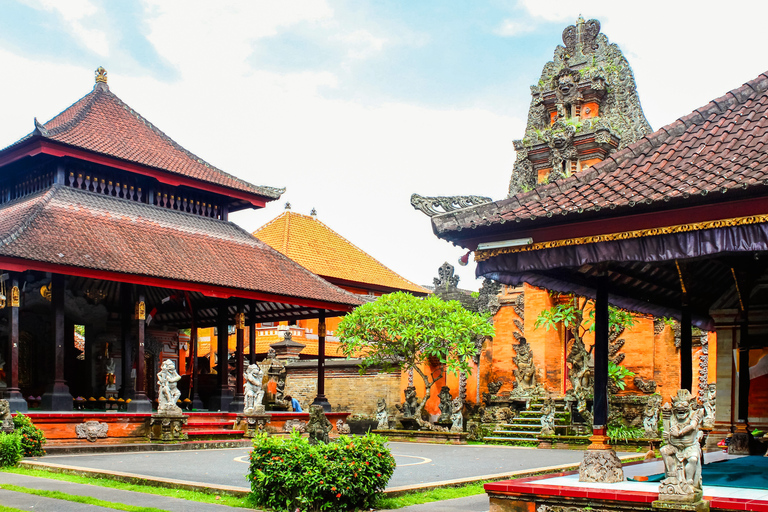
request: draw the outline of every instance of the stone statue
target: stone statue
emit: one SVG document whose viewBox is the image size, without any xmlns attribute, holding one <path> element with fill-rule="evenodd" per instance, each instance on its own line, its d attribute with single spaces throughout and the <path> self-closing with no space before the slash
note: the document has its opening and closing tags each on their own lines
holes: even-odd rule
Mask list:
<svg viewBox="0 0 768 512">
<path fill-rule="evenodd" d="M 409 418 L 415 416 L 418 408 L 419 402 L 418 398 L 416 394 L 416 390 L 414 386 L 408 386 L 404 391 L 405 400 L 402 406 L 401 411 L 403 416 Z"/>
<path fill-rule="evenodd" d="M 112 357 L 108 357 L 106 361 L 106 366 L 105 371 L 106 375 L 105 379 L 106 383 L 106 393 L 117 393 L 116 380 L 116 376 L 115 372 L 116 368 L 116 363 Z"/>
<path fill-rule="evenodd" d="M 451 401 L 451 413 L 450 419 L 452 423 L 450 430 L 452 432 L 463 432 L 463 416 L 462 412 L 463 406 L 463 401 L 458 397 Z"/>
<path fill-rule="evenodd" d="M 570 381 L 575 394 L 577 394 L 582 391 L 592 393 L 592 376 L 591 359 L 590 355 L 581 339 L 577 337 L 573 340 L 571 348 L 566 360 L 571 366 L 568 375 Z"/>
<path fill-rule="evenodd" d="M 653 439 L 658 437 L 658 423 L 662 399 L 661 395 L 655 394 L 649 397 L 643 412 L 642 422 L 644 430 L 644 434 L 646 438 Z"/>
<path fill-rule="evenodd" d="M 447 386 L 442 386 L 441 390 L 438 396 L 440 400 L 439 408 L 441 413 L 437 422 L 440 423 L 447 423 L 451 421 L 452 402 L 453 398 L 450 392 L 450 388 Z"/>
<path fill-rule="evenodd" d="M 385 430 L 389 429 L 389 415 L 387 409 L 386 402 L 384 398 L 380 398 L 377 403 L 376 418 L 378 423 L 377 428 L 379 430 Z"/>
<path fill-rule="evenodd" d="M 661 482 L 659 490 L 659 500 L 666 501 L 688 502 L 692 503 L 702 500 L 702 481 L 701 477 L 702 455 L 699 439 L 700 434 L 699 427 L 705 412 L 697 407 L 694 399 L 688 390 L 682 388 L 672 399 L 672 407 L 668 403 L 664 405 L 662 410 L 664 430 L 663 437 L 667 443 L 660 450 L 665 466 L 665 478 Z"/>
<path fill-rule="evenodd" d="M 285 375 L 281 375 L 278 379 L 276 390 L 276 402 L 284 402 L 285 396 L 285 388 L 286 384 Z"/>
<path fill-rule="evenodd" d="M 329 434 L 333 428 L 332 425 L 325 415 L 322 407 L 318 405 L 311 405 L 309 413 L 309 419 L 305 429 L 309 434 L 309 443 L 313 445 L 320 443 L 329 443 L 330 441 Z"/>
<path fill-rule="evenodd" d="M 255 413 L 264 411 L 264 407 L 262 403 L 264 392 L 262 388 L 263 376 L 263 372 L 259 365 L 255 364 L 250 364 L 244 373 L 244 414 L 251 415 Z"/>
<path fill-rule="evenodd" d="M 337 432 L 340 434 L 345 435 L 350 434 L 351 431 L 350 426 L 341 419 L 339 419 L 336 423 Z"/>
<path fill-rule="evenodd" d="M 530 346 L 525 339 L 521 337 L 519 344 L 513 346 L 516 353 L 513 360 L 517 368 L 513 372 L 516 378 L 515 387 L 517 391 L 525 391 L 536 387 L 537 382 L 535 365 L 532 352 Z"/>
<path fill-rule="evenodd" d="M 176 372 L 175 363 L 171 359 L 165 359 L 161 366 L 161 371 L 157 374 L 158 382 L 158 415 L 182 416 L 182 410 L 175 404 L 182 393 L 178 389 L 177 384 L 182 377 Z"/>
<path fill-rule="evenodd" d="M 13 420 L 10 410 L 10 405 L 8 400 L 2 399 L 0 401 L 0 432 L 10 433 L 14 431 L 14 427 Z"/>
<path fill-rule="evenodd" d="M 714 428 L 716 412 L 716 383 L 710 383 L 707 387 L 707 391 L 706 396 L 703 402 L 704 414 L 702 428 L 709 430 Z"/>
<path fill-rule="evenodd" d="M 556 408 L 552 398 L 547 398 L 541 408 L 541 429 L 539 434 L 549 436 L 555 435 L 555 416 Z"/>
</svg>

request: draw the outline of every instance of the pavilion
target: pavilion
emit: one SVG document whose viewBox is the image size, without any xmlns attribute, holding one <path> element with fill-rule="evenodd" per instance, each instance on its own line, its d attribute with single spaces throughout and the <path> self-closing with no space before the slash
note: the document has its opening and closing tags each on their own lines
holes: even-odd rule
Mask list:
<svg viewBox="0 0 768 512">
<path fill-rule="evenodd" d="M 477 204 L 432 216 L 432 229 L 438 237 L 475 252 L 478 275 L 511 285 L 527 283 L 593 298 L 596 303 L 594 433 L 582 467 L 610 460 L 605 431 L 608 417 L 607 382 L 608 302 L 633 311 L 677 318 L 681 323 L 681 388 L 691 388 L 691 325 L 717 331 L 717 412 L 715 428 L 709 437 L 708 447 L 732 432 L 731 453 L 750 453 L 751 429 L 768 427 L 768 395 L 763 374 L 753 371 L 766 352 L 768 300 L 768 158 L 768 74 L 764 74 L 583 170 L 498 201 Z M 598 504 L 623 511 L 631 500 L 634 510 L 651 510 L 649 501 L 635 493 L 599 492 L 557 490 L 548 496 L 526 484 L 502 483 L 486 485 L 494 510 L 554 510 Z M 712 502 L 712 508 L 731 509 L 731 504 Z"/>
<path fill-rule="evenodd" d="M 155 378 L 145 350 L 149 348 L 148 328 L 177 334 L 180 329 L 192 328 L 190 345 L 194 351 L 197 327 L 217 326 L 219 353 L 226 353 L 228 327 L 234 325 L 237 331 L 237 382 L 234 395 L 228 384 L 226 367 L 219 368 L 216 388 L 206 404 L 209 410 L 237 410 L 242 407 L 244 326 L 264 322 L 318 318 L 322 327 L 324 318 L 343 314 L 361 303 L 360 299 L 320 278 L 228 221 L 228 213 L 248 208 L 260 208 L 280 197 L 284 189 L 253 185 L 213 166 L 186 150 L 119 99 L 107 86 L 107 72 L 99 67 L 93 90 L 46 123 L 35 122 L 34 131 L 0 152 L 0 306 L 6 313 L 0 326 L 0 347 L 5 351 L 6 395 L 14 411 L 28 410 L 23 396 L 41 394 L 41 410 L 72 411 L 74 396 L 98 396 L 104 392 L 104 376 L 116 378 L 121 398 L 129 399 L 128 412 L 150 412 Z M 84 354 L 74 348 L 74 325 L 85 326 Z M 197 373 L 193 367 L 190 394 L 199 408 Z M 178 367 L 178 346 L 174 356 Z"/>
</svg>

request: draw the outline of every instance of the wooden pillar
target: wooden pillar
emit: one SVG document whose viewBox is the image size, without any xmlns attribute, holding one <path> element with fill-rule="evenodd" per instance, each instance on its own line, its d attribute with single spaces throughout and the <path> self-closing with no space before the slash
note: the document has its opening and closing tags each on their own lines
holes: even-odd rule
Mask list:
<svg viewBox="0 0 768 512">
<path fill-rule="evenodd" d="M 608 382 L 609 324 L 608 295 L 605 283 L 602 278 L 597 290 L 595 305 L 595 336 L 594 359 L 594 405 L 593 430 L 595 435 L 604 435 L 608 418 L 608 394 L 607 390 Z"/>
<path fill-rule="evenodd" d="M 19 280 L 17 275 L 11 274 L 7 288 L 10 295 L 6 299 L 6 306 L 9 312 L 9 336 L 6 363 L 6 381 L 7 385 L 6 394 L 6 398 L 8 399 L 11 412 L 27 412 L 28 408 L 27 403 L 24 399 L 19 387 L 18 357 L 19 353 L 19 325 L 20 297 Z"/>
<path fill-rule="evenodd" d="M 189 305 L 191 317 L 190 338 L 190 348 L 191 366 L 192 372 L 190 380 L 191 390 L 190 395 L 191 405 L 193 409 L 199 410 L 203 408 L 202 402 L 199 396 L 199 377 L 198 354 L 198 334 L 196 312 L 190 301 L 189 296 L 186 297 Z"/>
<path fill-rule="evenodd" d="M 244 341 L 245 319 L 244 306 L 242 302 L 238 302 L 237 312 L 235 320 L 236 328 L 236 359 L 235 380 L 236 380 L 233 400 L 229 405 L 229 412 L 242 412 L 244 408 Z"/>
<path fill-rule="evenodd" d="M 65 355 L 65 342 L 66 338 L 65 327 L 65 277 L 61 274 L 53 274 L 51 290 L 52 322 L 54 338 L 54 380 L 42 397 L 41 402 L 41 409 L 49 411 L 71 411 L 73 407 L 73 398 L 64 377 Z"/>
<path fill-rule="evenodd" d="M 311 405 L 318 405 L 322 406 L 325 412 L 331 412 L 331 406 L 325 395 L 325 343 L 326 333 L 325 310 L 321 310 L 318 322 L 318 357 L 317 380 L 317 395 Z"/>
<path fill-rule="evenodd" d="M 120 308 L 121 330 L 121 379 L 119 392 L 119 396 L 126 400 L 134 398 L 134 389 L 131 381 L 133 350 L 133 342 L 131 334 L 131 321 L 133 314 L 134 307 L 132 299 L 131 285 L 124 283 L 120 283 Z"/>
<path fill-rule="evenodd" d="M 135 306 L 135 314 L 134 319 L 137 331 L 136 334 L 136 374 L 135 393 L 132 401 L 128 406 L 128 412 L 152 412 L 152 404 L 147 396 L 145 385 L 146 380 L 145 341 L 146 310 L 145 297 L 144 292 L 139 292 Z"/>
<path fill-rule="evenodd" d="M 728 454 L 743 455 L 749 455 L 751 434 L 748 422 L 749 418 L 749 392 L 750 388 L 749 365 L 750 338 L 749 331 L 749 321 L 751 286 L 750 281 L 746 272 L 740 272 L 737 279 L 734 273 L 740 304 L 740 313 L 738 355 L 738 390 L 736 400 L 736 421 L 733 434 L 728 449 Z"/>
<path fill-rule="evenodd" d="M 686 389 L 692 392 L 693 373 L 692 348 L 692 332 L 691 313 L 688 304 L 683 303 L 681 317 L 680 360 L 680 385 L 681 389 Z"/>
<path fill-rule="evenodd" d="M 256 311 L 255 300 L 250 305 L 249 328 L 249 364 L 256 364 Z"/>
<path fill-rule="evenodd" d="M 228 385 L 228 315 L 229 305 L 227 301 L 221 301 L 219 306 L 217 322 L 217 354 L 218 362 L 216 366 L 218 380 L 217 387 L 211 396 L 209 406 L 209 410 L 227 411 L 233 395 Z"/>
</svg>

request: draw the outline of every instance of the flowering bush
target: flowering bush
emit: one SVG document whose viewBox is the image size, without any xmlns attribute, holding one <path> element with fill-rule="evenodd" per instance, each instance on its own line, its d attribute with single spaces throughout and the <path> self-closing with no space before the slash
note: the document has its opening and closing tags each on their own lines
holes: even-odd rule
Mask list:
<svg viewBox="0 0 768 512">
<path fill-rule="evenodd" d="M 311 445 L 295 431 L 289 438 L 272 437 L 262 434 L 254 438 L 248 478 L 251 484 L 252 494 L 256 506 L 291 512 L 298 510 L 304 512 L 327 511 L 350 511 L 360 509 L 369 509 L 386 486 L 394 470 L 395 461 L 385 444 L 386 438 L 373 434 L 352 438 L 341 436 L 335 443 Z"/>
<path fill-rule="evenodd" d="M 0 433 L 0 467 L 10 466 L 14 466 L 22 459 L 22 449 L 19 434 L 13 433 Z"/>
<path fill-rule="evenodd" d="M 46 441 L 44 432 L 33 424 L 30 418 L 18 412 L 14 418 L 14 433 L 19 435 L 21 442 L 23 454 L 25 457 L 45 455 L 45 451 L 42 446 Z"/>
</svg>

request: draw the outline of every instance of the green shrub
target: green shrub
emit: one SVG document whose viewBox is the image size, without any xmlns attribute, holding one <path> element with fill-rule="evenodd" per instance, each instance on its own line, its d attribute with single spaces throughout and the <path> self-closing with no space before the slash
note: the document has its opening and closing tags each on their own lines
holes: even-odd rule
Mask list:
<svg viewBox="0 0 768 512">
<path fill-rule="evenodd" d="M 312 446 L 295 431 L 289 438 L 272 437 L 262 434 L 254 439 L 248 478 L 251 484 L 252 496 L 256 506 L 291 512 L 299 509 L 303 512 L 326 511 L 347 511 L 371 508 L 379 495 L 384 489 L 394 470 L 395 462 L 386 445 L 386 438 L 373 434 L 352 438 L 343 436 L 331 443 Z"/>
<path fill-rule="evenodd" d="M 33 424 L 30 418 L 18 412 L 14 418 L 15 433 L 19 434 L 21 442 L 23 454 L 25 457 L 45 455 L 45 451 L 42 446 L 46 441 L 44 432 Z"/>
<path fill-rule="evenodd" d="M 0 467 L 14 466 L 22 459 L 22 449 L 20 435 L 16 433 L 0 433 Z"/>
</svg>

